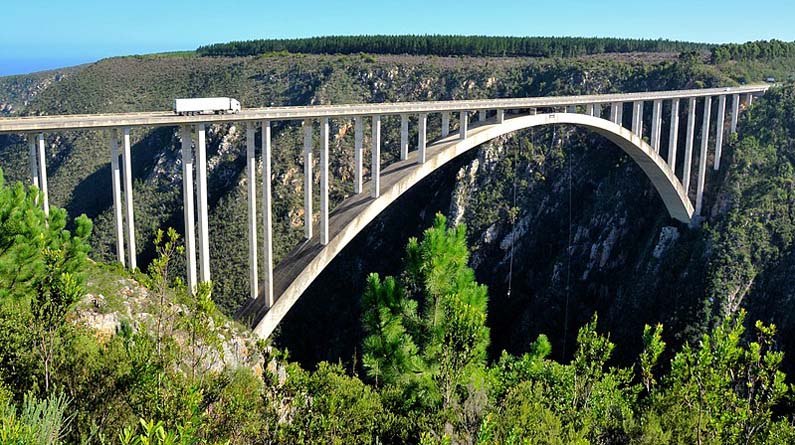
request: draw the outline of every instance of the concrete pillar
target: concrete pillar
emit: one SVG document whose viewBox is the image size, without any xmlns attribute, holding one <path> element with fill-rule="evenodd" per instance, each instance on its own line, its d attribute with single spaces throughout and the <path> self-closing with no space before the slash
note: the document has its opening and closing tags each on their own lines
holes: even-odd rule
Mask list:
<svg viewBox="0 0 795 445">
<path fill-rule="evenodd" d="M 700 154 L 699 161 L 699 166 L 696 201 L 695 212 L 696 215 L 701 215 L 703 200 L 703 195 L 705 183 L 706 168 L 709 137 L 709 131 L 712 97 L 705 97 L 704 103 L 705 101 L 703 116 L 702 133 Z"/>
<path fill-rule="evenodd" d="M 498 124 L 500 124 L 504 123 L 505 117 L 505 110 L 501 109 L 500 109 L 496 111 L 496 120 Z"/>
<path fill-rule="evenodd" d="M 137 268 L 137 262 L 134 221 L 133 196 L 132 178 L 131 157 L 130 130 L 129 126 L 122 129 L 122 143 L 123 148 L 122 155 L 124 174 L 125 206 L 126 210 L 128 259 L 129 267 L 132 271 Z M 42 144 L 43 148 L 43 140 L 41 140 Z M 42 168 L 44 167 L 42 162 Z"/>
<path fill-rule="evenodd" d="M 409 149 L 408 130 L 408 114 L 401 114 L 401 129 L 400 133 L 401 137 L 400 148 L 400 160 L 406 160 L 408 156 Z"/>
<path fill-rule="evenodd" d="M 726 97 L 725 95 L 720 95 L 718 103 L 718 110 L 716 128 L 716 143 L 714 163 L 714 170 L 719 170 L 722 151 L 724 133 L 725 121 Z"/>
<path fill-rule="evenodd" d="M 258 297 L 258 288 L 259 284 L 258 273 L 258 260 L 257 237 L 258 232 L 256 204 L 257 203 L 256 184 L 256 171 L 255 128 L 252 122 L 246 122 L 246 129 L 247 162 L 248 222 L 249 257 L 250 277 L 250 298 L 253 300 Z"/>
<path fill-rule="evenodd" d="M 459 128 L 459 139 L 463 140 L 467 137 L 468 129 L 468 111 L 460 111 Z"/>
<path fill-rule="evenodd" d="M 206 128 L 205 124 L 199 124 L 195 126 L 196 134 L 196 142 L 195 146 L 196 154 L 196 182 L 198 214 L 198 248 L 199 282 L 209 282 L 211 278 L 210 269 L 208 208 L 209 210 L 208 193 L 206 135 Z"/>
<path fill-rule="evenodd" d="M 111 154 L 111 168 L 112 190 L 114 213 L 114 223 L 116 242 L 117 261 L 124 266 L 126 265 L 124 250 L 124 243 L 123 216 L 121 192 L 121 172 L 119 162 L 118 129 L 112 129 L 110 132 Z"/>
<path fill-rule="evenodd" d="M 660 149 L 661 134 L 662 120 L 662 100 L 655 100 L 653 103 L 652 130 L 651 131 L 651 145 L 656 153 L 659 153 Z"/>
<path fill-rule="evenodd" d="M 303 121 L 304 145 L 304 213 L 305 239 L 311 239 L 313 235 L 312 220 L 312 200 L 313 196 L 312 191 L 312 133 L 312 121 L 307 119 Z"/>
<path fill-rule="evenodd" d="M 355 175 L 354 190 L 356 194 L 362 193 L 362 177 L 363 149 L 363 122 L 362 117 L 354 117 L 355 139 Z"/>
<path fill-rule="evenodd" d="M 737 126 L 739 114 L 740 96 L 739 94 L 733 94 L 732 97 L 731 133 L 737 133 Z"/>
<path fill-rule="evenodd" d="M 587 104 L 586 107 L 586 114 L 590 116 L 593 116 L 594 114 L 594 104 Z"/>
<path fill-rule="evenodd" d="M 446 138 L 449 134 L 450 128 L 450 112 L 446 111 L 441 113 L 441 136 Z"/>
<path fill-rule="evenodd" d="M 602 106 L 602 104 L 593 104 L 593 109 L 591 114 L 592 116 L 601 118 Z"/>
<path fill-rule="evenodd" d="M 371 181 L 372 185 L 371 195 L 374 199 L 380 197 L 380 167 L 381 123 L 381 116 L 376 115 L 372 117 L 372 150 L 371 148 L 372 156 L 372 165 L 371 169 L 372 175 Z"/>
<path fill-rule="evenodd" d="M 576 113 L 577 107 L 576 105 L 570 105 L 566 107 L 566 113 Z"/>
<path fill-rule="evenodd" d="M 676 165 L 676 160 L 678 144 L 679 122 L 679 109 L 680 99 L 672 99 L 670 122 L 668 150 L 668 164 L 675 175 Z"/>
<path fill-rule="evenodd" d="M 185 233 L 184 234 L 186 261 L 187 268 L 186 272 L 188 289 L 195 293 L 197 282 L 196 252 L 195 239 L 195 224 L 194 201 L 193 161 L 192 144 L 190 129 L 186 126 L 180 127 L 183 182 L 183 209 Z"/>
<path fill-rule="evenodd" d="M 747 106 L 749 107 L 752 105 L 754 97 L 752 93 L 748 93 L 747 98 Z"/>
<path fill-rule="evenodd" d="M 37 137 L 38 171 L 39 177 L 38 181 L 42 200 L 43 209 L 46 216 L 49 216 L 49 211 L 48 188 L 46 166 L 46 159 L 44 133 L 40 133 Z"/>
<path fill-rule="evenodd" d="M 623 103 L 611 103 L 610 121 L 621 126 L 623 125 Z"/>
<path fill-rule="evenodd" d="M 271 158 L 272 149 L 271 142 L 271 126 L 270 121 L 262 121 L 262 153 L 263 175 L 263 225 L 264 229 L 263 250 L 263 289 L 266 307 L 272 307 L 274 302 L 273 289 L 273 259 L 272 214 L 272 193 L 271 189 L 272 185 Z"/>
<path fill-rule="evenodd" d="M 487 118 L 487 110 L 479 110 L 478 115 L 479 122 L 485 122 Z"/>
<path fill-rule="evenodd" d="M 422 164 L 426 162 L 427 129 L 427 114 L 423 113 L 419 115 L 418 126 L 418 163 Z"/>
<path fill-rule="evenodd" d="M 327 245 L 329 241 L 329 180 L 328 176 L 329 158 L 329 119 L 325 117 L 321 119 L 320 130 L 320 187 L 321 191 L 320 196 L 320 241 L 321 245 Z"/>
<path fill-rule="evenodd" d="M 29 169 L 31 177 L 31 185 L 39 189 L 39 179 L 37 155 L 36 138 L 33 134 L 28 134 L 29 154 Z"/>
<path fill-rule="evenodd" d="M 528 114 L 531 115 L 536 115 L 537 113 L 537 109 L 535 108 L 529 108 L 528 110 Z"/>
<path fill-rule="evenodd" d="M 693 145 L 694 139 L 696 98 L 689 98 L 688 103 L 688 115 L 686 141 L 683 168 L 683 172 L 682 181 L 685 194 L 687 194 L 689 190 L 691 171 Z"/>
<path fill-rule="evenodd" d="M 643 101 L 634 101 L 633 104 L 632 129 L 632 133 L 641 138 L 643 137 Z"/>
</svg>

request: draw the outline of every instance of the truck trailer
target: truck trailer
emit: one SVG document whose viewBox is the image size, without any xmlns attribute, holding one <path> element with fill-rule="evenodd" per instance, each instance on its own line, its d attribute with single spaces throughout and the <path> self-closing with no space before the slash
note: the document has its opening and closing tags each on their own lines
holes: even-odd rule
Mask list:
<svg viewBox="0 0 795 445">
<path fill-rule="evenodd" d="M 213 98 L 197 98 L 175 99 L 174 106 L 174 113 L 180 115 L 215 114 L 237 113 L 242 109 L 239 101 L 235 99 L 226 97 L 215 97 Z"/>
</svg>

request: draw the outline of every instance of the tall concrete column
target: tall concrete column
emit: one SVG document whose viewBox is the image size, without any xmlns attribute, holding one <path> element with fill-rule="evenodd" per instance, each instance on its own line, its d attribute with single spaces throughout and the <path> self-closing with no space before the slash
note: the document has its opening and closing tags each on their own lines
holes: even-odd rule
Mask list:
<svg viewBox="0 0 795 445">
<path fill-rule="evenodd" d="M 610 120 L 614 123 L 618 125 L 623 127 L 623 103 L 620 102 L 616 103 L 611 103 L 611 109 Z"/>
<path fill-rule="evenodd" d="M 419 115 L 418 126 L 418 163 L 422 164 L 426 162 L 427 129 L 427 114 L 423 113 Z"/>
<path fill-rule="evenodd" d="M 263 225 L 264 229 L 263 250 L 263 288 L 265 303 L 268 308 L 272 307 L 274 302 L 273 289 L 273 264 L 272 219 L 272 193 L 271 189 L 272 185 L 271 156 L 272 151 L 271 140 L 271 122 L 266 120 L 262 122 L 262 153 L 263 175 Z"/>
<path fill-rule="evenodd" d="M 753 93 L 748 93 L 747 98 L 747 106 L 749 107 L 752 105 L 753 101 L 754 98 Z"/>
<path fill-rule="evenodd" d="M 505 110 L 501 109 L 500 109 L 496 111 L 496 120 L 498 124 L 500 124 L 504 123 L 505 117 Z"/>
<path fill-rule="evenodd" d="M 446 138 L 449 134 L 450 130 L 450 112 L 446 111 L 441 113 L 441 136 Z"/>
<path fill-rule="evenodd" d="M 321 191 L 320 196 L 320 241 L 321 245 L 327 245 L 329 241 L 329 172 L 329 119 L 325 117 L 321 119 L 320 128 L 320 165 L 321 169 L 320 176 L 320 187 Z"/>
<path fill-rule="evenodd" d="M 28 137 L 29 151 L 29 169 L 31 177 L 31 185 L 39 189 L 39 180 L 36 139 L 35 135 L 29 133 Z"/>
<path fill-rule="evenodd" d="M 312 220 L 312 200 L 313 196 L 312 191 L 312 185 L 313 181 L 312 174 L 312 121 L 307 119 L 303 121 L 304 145 L 304 217 L 305 239 L 311 239 L 313 235 Z"/>
<path fill-rule="evenodd" d="M 716 143 L 714 163 L 714 170 L 719 170 L 722 152 L 722 148 L 724 135 L 725 119 L 726 99 L 726 95 L 720 95 L 718 103 L 718 110 L 716 128 Z"/>
<path fill-rule="evenodd" d="M 662 120 L 662 100 L 655 100 L 653 103 L 652 130 L 651 131 L 651 145 L 656 153 L 659 153 L 660 149 L 661 134 Z"/>
<path fill-rule="evenodd" d="M 485 122 L 487 117 L 487 110 L 479 110 L 478 114 L 479 120 L 479 122 Z"/>
<path fill-rule="evenodd" d="M 709 137 L 709 131 L 712 97 L 705 97 L 704 102 L 704 108 L 702 129 L 701 150 L 700 150 L 698 179 L 695 212 L 696 215 L 701 215 L 703 200 L 703 195 L 705 183 L 706 168 Z"/>
<path fill-rule="evenodd" d="M 256 184 L 257 180 L 256 169 L 256 159 L 255 138 L 256 130 L 252 122 L 246 122 L 247 171 L 248 213 L 249 266 L 250 270 L 250 298 L 253 300 L 257 298 L 259 292 L 257 236 L 258 232 L 256 204 L 257 204 Z"/>
<path fill-rule="evenodd" d="M 602 104 L 593 104 L 593 109 L 591 114 L 592 116 L 601 118 L 602 106 Z"/>
<path fill-rule="evenodd" d="M 633 101 L 632 132 L 638 137 L 642 138 L 643 134 L 643 101 Z"/>
<path fill-rule="evenodd" d="M 737 133 L 737 126 L 739 114 L 740 96 L 739 94 L 733 94 L 732 97 L 731 133 Z"/>
<path fill-rule="evenodd" d="M 363 149 L 363 118 L 358 116 L 354 118 L 355 138 L 355 173 L 354 192 L 358 194 L 362 192 L 362 184 L 363 182 L 362 177 Z"/>
<path fill-rule="evenodd" d="M 127 231 L 127 236 L 128 258 L 129 267 L 132 271 L 137 268 L 137 261 L 134 218 L 132 177 L 131 158 L 130 127 L 125 127 L 122 131 L 122 136 L 123 148 L 122 155 L 124 174 L 124 183 Z"/>
<path fill-rule="evenodd" d="M 594 114 L 594 104 L 587 104 L 586 107 L 586 114 L 590 116 L 593 116 Z"/>
<path fill-rule="evenodd" d="M 208 197 L 208 176 L 206 141 L 206 128 L 205 124 L 199 124 L 195 126 L 196 134 L 196 142 L 195 146 L 196 156 L 196 182 L 198 214 L 198 248 L 199 282 L 209 282 L 211 278 L 210 270 L 209 241 L 209 233 L 208 210 L 209 206 Z"/>
<path fill-rule="evenodd" d="M 114 223 L 116 242 L 116 248 L 117 260 L 123 267 L 126 265 L 124 249 L 124 243 L 123 216 L 121 192 L 121 184 L 122 180 L 119 162 L 118 130 L 113 128 L 110 132 L 111 158 L 111 168 L 112 190 L 114 213 Z"/>
<path fill-rule="evenodd" d="M 48 189 L 46 165 L 45 141 L 43 132 L 37 135 L 38 168 L 39 178 L 38 180 L 40 191 L 42 198 L 43 209 L 46 216 L 49 216 L 49 210 Z"/>
<path fill-rule="evenodd" d="M 468 111 L 460 111 L 459 128 L 459 139 L 463 140 L 467 137 L 468 131 Z"/>
<path fill-rule="evenodd" d="M 685 194 L 687 194 L 689 190 L 690 180 L 691 175 L 692 155 L 694 139 L 695 124 L 696 98 L 689 98 L 688 103 L 688 115 L 686 141 L 683 168 L 683 172 L 682 181 Z"/>
<path fill-rule="evenodd" d="M 372 185 L 371 196 L 377 199 L 380 195 L 380 167 L 381 123 L 381 116 L 375 115 L 372 118 L 372 150 L 371 148 L 372 156 L 372 165 L 371 169 L 372 175 L 371 183 Z"/>
<path fill-rule="evenodd" d="M 197 283 L 196 248 L 195 241 L 194 189 L 192 141 L 190 128 L 186 126 L 181 126 L 180 128 L 183 183 L 183 210 L 185 233 L 185 248 L 187 271 L 186 269 L 187 284 L 188 288 L 191 292 L 195 292 Z M 112 137 L 112 146 L 117 145 Z"/>
<path fill-rule="evenodd" d="M 676 165 L 676 160 L 678 144 L 679 124 L 679 109 L 680 99 L 672 99 L 670 122 L 668 150 L 668 164 L 675 175 Z"/>
<path fill-rule="evenodd" d="M 400 160 L 406 160 L 408 156 L 409 149 L 408 130 L 408 114 L 401 114 L 401 129 L 400 133 L 401 137 L 400 148 Z"/>
</svg>

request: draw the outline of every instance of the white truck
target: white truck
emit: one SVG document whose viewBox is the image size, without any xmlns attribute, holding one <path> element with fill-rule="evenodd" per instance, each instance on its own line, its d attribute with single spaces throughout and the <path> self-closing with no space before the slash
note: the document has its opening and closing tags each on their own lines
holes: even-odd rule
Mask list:
<svg viewBox="0 0 795 445">
<path fill-rule="evenodd" d="M 197 98 L 175 99 L 174 106 L 174 113 L 180 115 L 215 114 L 237 113 L 242 109 L 239 101 L 235 99 L 226 97 L 215 97 L 213 98 Z"/>
</svg>

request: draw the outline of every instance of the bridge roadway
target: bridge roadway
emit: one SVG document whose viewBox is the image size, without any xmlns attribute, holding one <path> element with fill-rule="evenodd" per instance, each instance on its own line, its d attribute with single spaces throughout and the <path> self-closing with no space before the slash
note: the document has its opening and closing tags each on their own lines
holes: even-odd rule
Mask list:
<svg viewBox="0 0 795 445">
<path fill-rule="evenodd" d="M 561 106 L 620 103 L 714 96 L 729 94 L 743 94 L 764 93 L 770 85 L 747 85 L 749 86 L 688 90 L 572 96 L 466 100 L 354 104 L 252 108 L 243 109 L 239 114 L 184 116 L 175 115 L 172 111 L 69 115 L 35 116 L 0 118 L 0 133 L 23 133 L 59 130 L 98 129 L 149 126 L 153 127 L 222 122 L 300 120 L 330 117 L 346 117 L 405 114 L 466 110 L 470 111 L 522 109 Z"/>
</svg>

